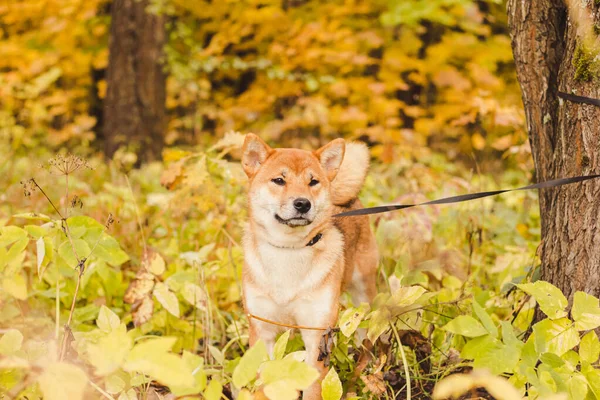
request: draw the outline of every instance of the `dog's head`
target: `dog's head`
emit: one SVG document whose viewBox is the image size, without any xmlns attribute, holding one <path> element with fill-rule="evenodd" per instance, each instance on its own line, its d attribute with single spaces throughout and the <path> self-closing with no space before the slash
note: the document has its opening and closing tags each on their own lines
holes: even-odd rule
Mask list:
<svg viewBox="0 0 600 400">
<path fill-rule="evenodd" d="M 330 217 L 332 206 L 330 191 L 330 183 L 335 177 L 344 157 L 345 143 L 343 139 L 336 139 L 314 152 L 297 149 L 272 149 L 255 134 L 247 134 L 243 147 L 242 166 L 250 180 L 249 201 L 252 218 L 266 229 L 271 235 L 284 234 L 300 234 L 310 231 L 312 227 Z"/>
</svg>

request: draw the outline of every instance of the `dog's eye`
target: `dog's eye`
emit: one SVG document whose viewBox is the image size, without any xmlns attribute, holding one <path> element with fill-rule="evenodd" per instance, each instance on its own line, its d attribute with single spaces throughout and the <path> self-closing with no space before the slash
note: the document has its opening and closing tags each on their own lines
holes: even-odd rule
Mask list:
<svg viewBox="0 0 600 400">
<path fill-rule="evenodd" d="M 285 183 L 284 179 L 280 178 L 276 178 L 271 180 L 273 181 L 272 182 L 280 186 L 284 186 L 285 184 Z"/>
<path fill-rule="evenodd" d="M 310 184 L 309 182 L 309 186 L 315 186 L 320 183 L 319 182 L 319 181 L 315 179 L 311 179 Z"/>
</svg>

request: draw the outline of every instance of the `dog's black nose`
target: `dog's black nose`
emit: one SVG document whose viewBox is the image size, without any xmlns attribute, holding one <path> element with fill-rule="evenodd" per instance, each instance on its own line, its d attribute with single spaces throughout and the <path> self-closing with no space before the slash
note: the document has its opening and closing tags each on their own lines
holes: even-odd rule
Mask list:
<svg viewBox="0 0 600 400">
<path fill-rule="evenodd" d="M 311 204 L 309 200 L 305 198 L 298 198 L 294 200 L 293 204 L 296 210 L 300 212 L 300 213 L 304 213 L 308 212 L 311 208 Z"/>
</svg>

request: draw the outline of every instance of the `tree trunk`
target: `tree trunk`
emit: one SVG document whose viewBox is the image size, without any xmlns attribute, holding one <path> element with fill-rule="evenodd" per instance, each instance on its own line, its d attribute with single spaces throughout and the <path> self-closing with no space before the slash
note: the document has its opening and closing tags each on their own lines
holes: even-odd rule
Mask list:
<svg viewBox="0 0 600 400">
<path fill-rule="evenodd" d="M 599 75 L 593 65 L 593 58 L 583 50 L 582 41 L 577 36 L 577 21 L 572 19 L 563 0 L 509 0 L 508 11 L 513 51 L 525 109 L 530 142 L 538 181 L 600 172 L 600 108 L 561 100 L 557 96 L 558 91 L 596 98 L 600 97 Z M 541 231 L 542 235 L 541 254 L 541 278 L 559 287 L 571 301 L 575 291 L 581 290 L 596 296 L 600 296 L 600 180 L 586 182 L 558 188 L 540 190 Z M 600 13 L 591 1 L 587 1 L 588 9 L 596 8 L 596 25 L 600 17 Z"/>
<path fill-rule="evenodd" d="M 109 62 L 107 72 L 107 90 L 104 107 L 104 122 L 105 154 L 110 158 L 120 146 L 126 146 L 137 153 L 139 161 L 153 160 L 159 157 L 163 144 L 163 137 L 166 124 L 165 104 L 166 94 L 166 77 L 163 71 L 163 49 L 166 39 L 164 16 L 151 14 L 146 11 L 148 0 L 114 0 L 111 13 L 112 17 L 109 48 Z"/>
</svg>

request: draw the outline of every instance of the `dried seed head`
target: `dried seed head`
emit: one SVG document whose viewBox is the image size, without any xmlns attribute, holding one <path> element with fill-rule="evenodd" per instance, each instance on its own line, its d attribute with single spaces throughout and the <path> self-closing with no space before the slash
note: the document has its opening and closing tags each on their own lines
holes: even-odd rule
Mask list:
<svg viewBox="0 0 600 400">
<path fill-rule="evenodd" d="M 105 223 L 105 228 L 108 230 L 113 223 L 115 222 L 114 217 L 112 213 L 109 213 L 106 224 Z"/>
<path fill-rule="evenodd" d="M 76 195 L 74 195 L 71 201 L 71 208 L 76 208 L 77 206 L 81 209 L 83 207 L 83 203 L 81 199 Z"/>
<path fill-rule="evenodd" d="M 25 197 L 29 197 L 33 192 L 35 192 L 37 186 L 33 178 L 30 179 L 25 181 L 20 181 L 20 183 L 23 188 L 24 193 Z"/>
<path fill-rule="evenodd" d="M 60 154 L 55 155 L 55 157 L 51 158 L 44 167 L 46 169 L 51 173 L 56 173 L 59 175 L 69 175 L 82 168 L 93 169 L 89 164 L 87 160 L 69 153 L 65 156 Z"/>
</svg>

